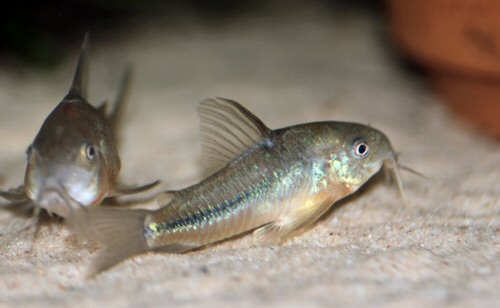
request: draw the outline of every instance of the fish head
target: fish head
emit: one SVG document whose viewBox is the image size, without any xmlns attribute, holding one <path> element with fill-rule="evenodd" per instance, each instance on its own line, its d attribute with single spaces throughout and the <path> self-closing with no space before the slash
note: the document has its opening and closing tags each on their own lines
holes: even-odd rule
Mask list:
<svg viewBox="0 0 500 308">
<path fill-rule="evenodd" d="M 393 162 L 395 167 L 396 156 L 392 146 L 386 135 L 377 129 L 362 124 L 342 122 L 331 122 L 328 126 L 329 129 L 324 130 L 325 133 L 321 139 L 322 146 L 326 146 L 326 152 L 329 169 L 330 177 L 334 182 L 340 182 L 355 191 L 379 171 L 384 164 L 388 162 Z"/>
<path fill-rule="evenodd" d="M 29 147 L 27 151 L 27 166 L 25 176 L 25 190 L 28 197 L 41 207 L 49 211 L 64 217 L 67 213 L 68 199 L 74 201 L 83 206 L 87 206 L 99 204 L 109 191 L 116 177 L 120 167 L 120 163 L 110 129 L 102 115 L 82 98 L 66 98 L 52 111 L 43 124 L 33 143 Z"/>
</svg>

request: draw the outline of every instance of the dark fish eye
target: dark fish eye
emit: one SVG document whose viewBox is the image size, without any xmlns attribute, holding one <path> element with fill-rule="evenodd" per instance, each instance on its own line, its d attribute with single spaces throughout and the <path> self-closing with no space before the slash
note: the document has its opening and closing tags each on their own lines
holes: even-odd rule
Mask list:
<svg viewBox="0 0 500 308">
<path fill-rule="evenodd" d="M 370 151 L 370 147 L 369 146 L 364 140 L 360 139 L 356 139 L 353 143 L 353 151 L 354 155 L 358 158 L 364 158 L 368 155 Z"/>
<path fill-rule="evenodd" d="M 93 144 L 87 144 L 85 148 L 85 153 L 86 157 L 88 160 L 92 160 L 95 159 L 96 154 L 96 150 Z"/>
</svg>

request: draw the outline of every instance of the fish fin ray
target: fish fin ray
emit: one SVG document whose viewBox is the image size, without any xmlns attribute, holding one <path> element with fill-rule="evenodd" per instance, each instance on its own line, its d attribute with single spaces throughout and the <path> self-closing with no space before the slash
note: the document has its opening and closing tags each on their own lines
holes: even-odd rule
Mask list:
<svg viewBox="0 0 500 308">
<path fill-rule="evenodd" d="M 146 218 L 150 211 L 146 210 L 128 210 L 98 207 L 92 208 L 88 208 L 80 207 L 71 214 L 67 219 L 68 224 L 73 231 L 77 235 L 96 242 L 101 246 L 101 250 L 98 255 L 93 261 L 88 273 L 89 278 L 94 276 L 102 271 L 111 267 L 132 256 L 145 252 L 149 250 L 145 235 L 144 225 Z"/>
<path fill-rule="evenodd" d="M 335 199 L 325 194 L 321 194 L 316 197 L 311 199 L 295 209 L 276 220 L 261 227 L 253 232 L 255 244 L 273 245 L 282 243 L 302 229 L 310 225 L 321 217 L 331 206 L 334 202 Z"/>
<path fill-rule="evenodd" d="M 24 188 L 24 186 L 18 186 L 20 187 L 10 189 L 6 191 L 0 190 L 0 196 L 5 199 L 12 202 L 21 202 L 28 201 L 29 199 L 26 194 Z"/>
<path fill-rule="evenodd" d="M 269 138 L 272 131 L 256 116 L 236 101 L 223 98 L 210 98 L 201 102 L 197 108 L 200 121 L 200 133 L 202 138 L 203 158 L 206 169 L 210 168 L 210 172 L 221 168 L 233 159 L 264 138 Z M 212 164 L 207 164 L 207 158 L 210 163 Z"/>
<path fill-rule="evenodd" d="M 77 66 L 73 81 L 70 89 L 67 95 L 67 98 L 82 98 L 86 99 L 87 96 L 88 84 L 89 49 L 89 32 L 85 32 L 84 39 L 82 44 Z"/>
<path fill-rule="evenodd" d="M 30 251 L 32 247 L 32 244 L 38 231 L 40 227 L 39 221 L 41 216 L 37 214 L 33 214 L 31 217 L 22 219 L 25 221 L 21 221 L 21 217 L 17 217 L 12 221 L 10 221 L 8 225 L 4 226 L 0 231 L 0 246 L 8 245 L 14 241 L 19 240 L 19 236 L 21 232 L 25 232 L 30 231 L 27 235 L 27 239 L 23 235 L 23 240 L 27 241 L 26 251 Z"/>
<path fill-rule="evenodd" d="M 8 205 L 13 212 L 14 212 L 13 217 L 10 218 L 8 222 L 2 224 L 0 230 L 0 236 L 14 235 L 26 230 L 38 224 L 40 216 L 40 208 L 35 208 L 31 201 L 26 201 L 19 203 L 13 203 Z"/>
<path fill-rule="evenodd" d="M 112 111 L 107 118 L 110 127 L 112 132 L 115 143 L 118 147 L 120 143 L 120 132 L 125 112 L 125 107 L 128 100 L 130 86 L 132 78 L 133 73 L 131 65 L 127 65 L 123 74 L 121 80 L 117 96 L 114 102 Z"/>
<path fill-rule="evenodd" d="M 147 191 L 158 185 L 161 182 L 158 180 L 155 181 L 141 186 L 134 186 L 116 185 L 110 192 L 108 196 L 109 197 L 115 197 L 125 195 L 135 194 Z"/>
</svg>

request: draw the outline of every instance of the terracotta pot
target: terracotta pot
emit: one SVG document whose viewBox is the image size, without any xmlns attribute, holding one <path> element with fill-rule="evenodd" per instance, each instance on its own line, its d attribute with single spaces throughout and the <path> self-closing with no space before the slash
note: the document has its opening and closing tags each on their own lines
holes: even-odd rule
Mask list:
<svg viewBox="0 0 500 308">
<path fill-rule="evenodd" d="M 449 103 L 456 112 L 489 133 L 500 138 L 500 0 L 387 0 L 388 8 L 392 31 L 399 46 L 410 56 L 429 70 L 432 82 L 445 101 Z"/>
</svg>

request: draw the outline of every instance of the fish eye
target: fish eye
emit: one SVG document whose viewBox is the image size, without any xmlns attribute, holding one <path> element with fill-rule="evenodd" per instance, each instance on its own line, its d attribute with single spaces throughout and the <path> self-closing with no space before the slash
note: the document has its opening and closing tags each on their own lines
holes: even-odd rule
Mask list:
<svg viewBox="0 0 500 308">
<path fill-rule="evenodd" d="M 96 150 L 94 146 L 95 145 L 89 144 L 88 143 L 85 147 L 85 154 L 87 159 L 90 160 L 94 160 L 96 156 Z"/>
<path fill-rule="evenodd" d="M 364 140 L 360 139 L 356 139 L 353 143 L 353 152 L 356 158 L 364 158 L 368 155 L 370 151 L 370 147 L 369 146 Z"/>
</svg>

